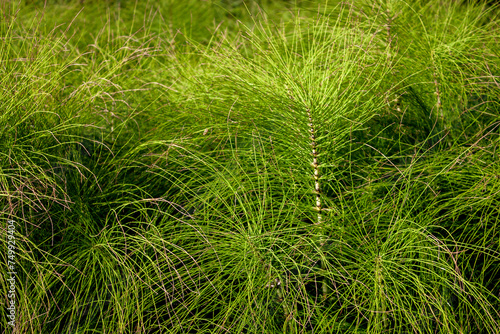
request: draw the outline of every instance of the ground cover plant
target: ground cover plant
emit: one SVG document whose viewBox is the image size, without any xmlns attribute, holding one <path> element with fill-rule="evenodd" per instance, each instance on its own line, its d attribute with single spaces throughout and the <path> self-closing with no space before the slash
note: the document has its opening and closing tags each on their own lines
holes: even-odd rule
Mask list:
<svg viewBox="0 0 500 334">
<path fill-rule="evenodd" d="M 500 333 L 500 28 L 499 7 L 492 2 L 399 0 L 313 1 L 167 0 L 49 1 L 1 1 L 0 14 L 0 207 L 2 219 L 1 333 Z M 15 294 L 15 319 L 9 317 L 13 282 Z M 11 279 L 9 264 L 15 262 L 15 276 Z"/>
</svg>

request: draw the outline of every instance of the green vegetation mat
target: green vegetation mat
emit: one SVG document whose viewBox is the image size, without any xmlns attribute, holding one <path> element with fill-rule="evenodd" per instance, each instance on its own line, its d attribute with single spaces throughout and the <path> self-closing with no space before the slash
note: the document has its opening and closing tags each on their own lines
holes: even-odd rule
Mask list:
<svg viewBox="0 0 500 334">
<path fill-rule="evenodd" d="M 475 334 L 500 333 L 500 8 L 499 4 L 454 0 L 254 1 L 232 0 L 74 0 L 0 0 L 0 207 L 1 225 L 0 333 L 70 334 L 83 333 L 447 333 Z"/>
</svg>

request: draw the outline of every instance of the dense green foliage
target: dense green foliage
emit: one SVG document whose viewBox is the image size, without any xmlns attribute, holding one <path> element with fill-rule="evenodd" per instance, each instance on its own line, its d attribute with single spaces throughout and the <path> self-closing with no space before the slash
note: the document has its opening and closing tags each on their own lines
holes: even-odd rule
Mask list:
<svg viewBox="0 0 500 334">
<path fill-rule="evenodd" d="M 495 5 L 447 0 L 265 1 L 221 0 L 101 1 L 27 1 L 0 2 L 0 192 L 2 273 L 7 272 L 7 220 L 16 221 L 16 333 L 500 333 L 500 8 Z M 3 274 L 0 284 L 2 309 L 7 308 L 9 284 Z M 1 316 L 1 333 L 12 333 L 7 316 Z"/>
</svg>

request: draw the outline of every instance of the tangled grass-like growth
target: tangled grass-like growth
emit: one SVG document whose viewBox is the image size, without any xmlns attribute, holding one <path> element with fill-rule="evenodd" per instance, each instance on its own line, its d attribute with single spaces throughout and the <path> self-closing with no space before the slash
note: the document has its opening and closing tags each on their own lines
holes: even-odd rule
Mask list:
<svg viewBox="0 0 500 334">
<path fill-rule="evenodd" d="M 498 157 L 500 104 L 499 7 L 453 1 L 251 1 L 160 1 L 156 3 L 125 1 L 72 1 L 43 4 L 37 1 L 2 4 L 0 17 L 0 199 L 2 236 L 7 234 L 6 220 L 16 222 L 16 316 L 14 329 L 6 316 L 0 320 L 3 333 L 348 333 L 500 333 L 499 254 L 500 183 Z M 2 308 L 9 306 L 7 275 L 0 280 Z M 1 264 L 9 263 L 8 238 L 2 238 Z"/>
</svg>

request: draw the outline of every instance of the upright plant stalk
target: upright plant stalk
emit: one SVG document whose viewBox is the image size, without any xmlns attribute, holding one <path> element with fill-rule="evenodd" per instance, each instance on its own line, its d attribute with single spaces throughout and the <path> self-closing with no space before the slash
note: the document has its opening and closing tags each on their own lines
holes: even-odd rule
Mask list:
<svg viewBox="0 0 500 334">
<path fill-rule="evenodd" d="M 376 320 L 375 327 L 376 331 L 381 331 L 389 326 L 389 320 L 386 313 L 387 311 L 386 300 L 384 288 L 384 282 L 382 260 L 379 254 L 375 259 L 375 296 L 376 311 L 377 311 L 375 319 Z"/>
<path fill-rule="evenodd" d="M 312 162 L 314 182 L 315 184 L 314 188 L 315 200 L 315 206 L 314 208 L 317 213 L 317 219 L 314 225 L 319 229 L 321 229 L 323 219 L 321 213 L 322 209 L 321 194 L 320 180 L 319 165 L 315 129 L 310 109 L 308 109 L 307 112 L 309 122 L 308 124 L 309 128 L 312 151 L 313 162 Z M 328 293 L 328 287 L 325 279 L 323 279 L 322 288 L 323 300 L 326 300 Z M 321 234 L 319 243 L 321 248 L 323 248 L 325 244 L 325 241 L 322 234 Z M 322 260 L 321 265 L 322 269 L 326 269 Z"/>
<path fill-rule="evenodd" d="M 436 112 L 438 116 L 442 121 L 444 120 L 444 116 L 441 110 L 442 103 L 441 102 L 441 95 L 439 87 L 439 84 L 437 80 L 437 74 L 435 68 L 433 74 L 435 90 L 434 94 L 436 95 Z"/>
<path fill-rule="evenodd" d="M 441 93 L 440 90 L 439 86 L 437 69 L 434 58 L 434 52 L 431 52 L 431 57 L 433 69 L 433 77 L 435 92 L 434 90 L 434 95 L 436 95 L 436 114 L 443 123 L 444 120 L 444 115 L 442 111 Z"/>
<path fill-rule="evenodd" d="M 317 220 L 315 224 L 316 225 L 320 226 L 322 221 L 321 210 L 322 210 L 321 201 L 320 183 L 319 176 L 319 166 L 318 159 L 316 138 L 315 134 L 315 130 L 310 110 L 307 110 L 308 117 L 309 121 L 308 126 L 309 124 L 309 130 L 311 134 L 310 139 L 311 139 L 311 143 L 313 160 L 312 164 L 315 183 L 315 190 L 314 192 L 316 196 L 316 202 L 315 209 L 317 212 Z"/>
<path fill-rule="evenodd" d="M 434 94 L 436 97 L 436 115 L 441 123 L 441 126 L 443 126 L 444 130 L 448 132 L 451 128 L 448 126 L 448 122 L 445 119 L 444 114 L 442 108 L 442 100 L 441 98 L 442 94 L 440 90 L 440 85 L 438 81 L 438 76 L 437 67 L 434 58 L 434 52 L 432 52 L 431 55 L 432 64 L 433 68 L 433 75 L 434 87 L 435 89 Z M 451 142 L 448 142 L 448 144 L 451 148 Z"/>
<path fill-rule="evenodd" d="M 397 15 L 391 16 L 391 12 L 388 8 L 386 12 L 388 19 L 387 18 L 386 30 L 388 47 L 387 50 L 387 62 L 391 69 L 391 73 L 394 78 L 396 74 L 393 66 L 393 58 L 394 58 L 393 54 L 397 51 L 397 46 L 394 45 L 393 40 L 397 41 L 397 40 L 391 30 L 392 24 L 394 19 Z M 396 92 L 394 101 L 396 110 L 398 115 L 402 114 L 401 113 L 400 101 L 400 97 L 397 92 L 399 89 L 398 84 L 396 84 Z"/>
</svg>

